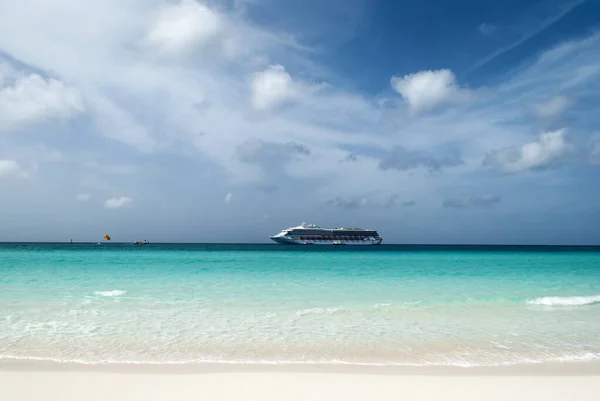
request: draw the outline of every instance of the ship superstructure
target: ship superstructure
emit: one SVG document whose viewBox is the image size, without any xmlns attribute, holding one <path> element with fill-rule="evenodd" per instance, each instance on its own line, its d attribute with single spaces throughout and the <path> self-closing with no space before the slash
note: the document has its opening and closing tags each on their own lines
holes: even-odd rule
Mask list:
<svg viewBox="0 0 600 401">
<path fill-rule="evenodd" d="M 346 228 L 342 227 L 332 228 L 322 228 L 313 224 L 302 223 L 300 226 L 292 227 L 283 230 L 275 236 L 269 237 L 274 241 L 281 244 L 316 245 L 378 245 L 382 242 L 382 238 L 376 230 L 359 228 Z"/>
</svg>

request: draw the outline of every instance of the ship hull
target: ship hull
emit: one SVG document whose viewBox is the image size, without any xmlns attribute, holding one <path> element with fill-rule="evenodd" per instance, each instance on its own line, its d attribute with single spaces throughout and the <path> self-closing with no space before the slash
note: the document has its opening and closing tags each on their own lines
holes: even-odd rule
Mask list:
<svg viewBox="0 0 600 401">
<path fill-rule="evenodd" d="M 371 240 L 305 240 L 295 239 L 283 236 L 273 236 L 275 237 L 270 237 L 273 241 L 280 244 L 291 245 L 318 245 L 341 246 L 367 246 L 380 245 L 382 241 L 382 238 Z"/>
</svg>

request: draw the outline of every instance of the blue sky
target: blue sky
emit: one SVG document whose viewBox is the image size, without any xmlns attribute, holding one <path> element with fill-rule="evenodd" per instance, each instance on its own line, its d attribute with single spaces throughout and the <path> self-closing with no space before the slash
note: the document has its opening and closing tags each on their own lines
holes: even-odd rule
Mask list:
<svg viewBox="0 0 600 401">
<path fill-rule="evenodd" d="M 600 3 L 596 1 L 387 1 L 177 0 L 107 0 L 96 5 L 71 0 L 29 0 L 11 4 L 0 3 L 0 241 L 97 241 L 107 231 L 115 241 L 263 242 L 281 229 L 304 221 L 325 226 L 360 226 L 379 229 L 386 243 L 600 244 Z"/>
</svg>

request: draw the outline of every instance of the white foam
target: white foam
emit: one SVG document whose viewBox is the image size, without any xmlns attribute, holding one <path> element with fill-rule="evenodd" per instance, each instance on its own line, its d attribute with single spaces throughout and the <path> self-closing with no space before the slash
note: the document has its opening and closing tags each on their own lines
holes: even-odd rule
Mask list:
<svg viewBox="0 0 600 401">
<path fill-rule="evenodd" d="M 118 290 L 115 290 L 111 291 L 95 291 L 94 294 L 96 295 L 108 297 L 113 297 L 122 295 L 126 293 L 126 291 Z"/>
<path fill-rule="evenodd" d="M 585 354 L 560 357 L 552 359 L 552 361 L 564 362 L 585 361 L 592 361 L 597 360 L 600 358 L 600 354 L 589 353 L 585 353 Z"/>
<path fill-rule="evenodd" d="M 398 305 L 398 307 L 402 307 L 407 308 L 418 306 L 421 304 L 421 301 L 408 301 L 401 304 L 383 303 L 378 303 L 374 304 L 374 308 L 386 308 Z"/>
<path fill-rule="evenodd" d="M 297 317 L 298 316 L 311 315 L 329 315 L 337 313 L 341 313 L 346 311 L 346 309 L 342 307 L 337 307 L 333 308 L 313 308 L 301 310 L 296 312 Z"/>
<path fill-rule="evenodd" d="M 214 364 L 227 365 L 317 365 L 326 366 L 330 365 L 375 366 L 433 367 L 437 366 L 469 368 L 474 367 L 494 367 L 539 364 L 550 362 L 581 362 L 592 361 L 600 359 L 600 354 L 587 353 L 580 355 L 575 355 L 552 358 L 531 359 L 525 358 L 508 361 L 476 363 L 460 360 L 449 360 L 442 362 L 373 362 L 346 361 L 337 359 L 327 360 L 238 360 L 203 358 L 173 361 L 129 360 L 107 359 L 87 360 L 77 359 L 27 356 L 7 355 L 0 354 L 0 360 L 21 360 L 88 365 L 161 365 L 165 366 L 178 365 Z"/>
<path fill-rule="evenodd" d="M 578 306 L 589 305 L 597 303 L 600 303 L 600 294 L 595 296 L 584 296 L 562 297 L 547 297 L 537 298 L 533 300 L 526 302 L 533 305 L 554 306 Z"/>
</svg>

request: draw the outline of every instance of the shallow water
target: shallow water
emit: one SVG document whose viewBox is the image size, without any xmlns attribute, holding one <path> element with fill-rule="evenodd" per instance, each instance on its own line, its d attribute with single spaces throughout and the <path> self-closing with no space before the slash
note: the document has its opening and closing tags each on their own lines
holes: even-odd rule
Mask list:
<svg viewBox="0 0 600 401">
<path fill-rule="evenodd" d="M 152 245 L 135 247 L 127 244 L 0 244 L 0 357 L 45 359 L 84 362 L 189 363 L 213 361 L 240 363 L 343 363 L 469 366 L 543 362 L 553 360 L 586 360 L 600 357 L 600 248 L 432 247 L 385 246 L 353 248 L 289 247 L 277 245 Z"/>
</svg>

